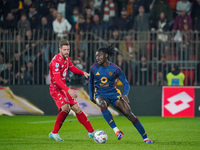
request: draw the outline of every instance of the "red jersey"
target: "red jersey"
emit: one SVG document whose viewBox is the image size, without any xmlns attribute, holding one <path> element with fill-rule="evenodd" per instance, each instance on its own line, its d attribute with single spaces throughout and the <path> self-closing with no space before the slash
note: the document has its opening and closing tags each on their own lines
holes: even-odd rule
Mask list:
<svg viewBox="0 0 200 150">
<path fill-rule="evenodd" d="M 69 88 L 65 85 L 67 73 L 68 69 L 72 72 L 76 74 L 84 74 L 84 71 L 80 70 L 74 66 L 69 57 L 68 57 L 65 59 L 62 57 L 60 53 L 56 55 L 55 55 L 53 59 L 51 61 L 49 66 L 50 74 L 50 89 L 56 90 L 57 89 L 63 89 L 67 91 L 68 91 Z"/>
</svg>

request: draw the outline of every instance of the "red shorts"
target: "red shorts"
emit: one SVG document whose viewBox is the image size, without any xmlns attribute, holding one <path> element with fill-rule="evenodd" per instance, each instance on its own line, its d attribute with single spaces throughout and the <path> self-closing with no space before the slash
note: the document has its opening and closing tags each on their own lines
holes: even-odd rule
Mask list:
<svg viewBox="0 0 200 150">
<path fill-rule="evenodd" d="M 50 89 L 50 94 L 51 96 L 54 100 L 57 106 L 59 111 L 60 111 L 62 106 L 66 104 L 68 104 L 72 105 L 77 104 L 77 103 L 76 99 L 73 99 L 69 94 L 69 93 L 63 90 L 54 90 Z"/>
</svg>

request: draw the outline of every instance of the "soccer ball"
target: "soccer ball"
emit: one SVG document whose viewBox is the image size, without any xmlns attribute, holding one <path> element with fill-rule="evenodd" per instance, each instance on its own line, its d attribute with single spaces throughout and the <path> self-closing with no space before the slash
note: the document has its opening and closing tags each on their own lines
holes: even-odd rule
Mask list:
<svg viewBox="0 0 200 150">
<path fill-rule="evenodd" d="M 106 142 L 108 138 L 107 134 L 105 133 L 107 132 L 101 131 L 97 131 L 94 135 L 94 140 L 96 143 L 100 143 L 101 144 Z"/>
</svg>

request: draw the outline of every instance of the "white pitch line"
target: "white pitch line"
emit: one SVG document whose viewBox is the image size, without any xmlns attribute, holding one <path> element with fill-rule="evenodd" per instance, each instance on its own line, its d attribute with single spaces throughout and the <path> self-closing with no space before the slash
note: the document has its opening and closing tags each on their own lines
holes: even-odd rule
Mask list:
<svg viewBox="0 0 200 150">
<path fill-rule="evenodd" d="M 39 124 L 42 123 L 40 124 L 44 123 L 48 123 L 55 122 L 55 120 L 47 120 L 49 121 L 44 121 L 30 122 L 26 122 L 29 124 Z M 73 119 L 66 119 L 65 122 L 68 121 L 77 121 L 77 118 Z M 95 119 L 102 118 L 102 116 L 98 116 L 100 117 L 96 117 L 88 118 L 89 119 Z"/>
</svg>

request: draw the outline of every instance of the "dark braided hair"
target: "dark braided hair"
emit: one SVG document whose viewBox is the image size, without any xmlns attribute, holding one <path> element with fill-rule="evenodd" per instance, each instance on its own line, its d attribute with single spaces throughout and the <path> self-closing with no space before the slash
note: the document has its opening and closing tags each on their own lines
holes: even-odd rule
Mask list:
<svg viewBox="0 0 200 150">
<path fill-rule="evenodd" d="M 115 49 L 114 45 L 110 45 L 106 47 L 101 47 L 98 49 L 96 50 L 99 51 L 100 51 L 106 54 L 108 54 L 108 57 L 116 55 L 115 54 Z"/>
</svg>

